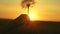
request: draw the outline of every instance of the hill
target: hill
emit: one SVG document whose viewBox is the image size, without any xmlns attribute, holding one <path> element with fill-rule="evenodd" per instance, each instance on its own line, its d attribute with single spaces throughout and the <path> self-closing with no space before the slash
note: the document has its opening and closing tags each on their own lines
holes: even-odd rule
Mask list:
<svg viewBox="0 0 60 34">
<path fill-rule="evenodd" d="M 14 20 L 8 19 L 0 19 L 0 34 L 56 34 L 60 33 L 60 22 L 47 21 L 30 21 L 29 17 L 27 15 L 23 14 L 21 15 Z"/>
</svg>

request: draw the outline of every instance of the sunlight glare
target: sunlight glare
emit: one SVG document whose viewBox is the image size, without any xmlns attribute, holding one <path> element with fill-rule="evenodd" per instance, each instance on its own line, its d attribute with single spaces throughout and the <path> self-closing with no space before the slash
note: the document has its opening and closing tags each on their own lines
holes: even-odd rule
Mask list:
<svg viewBox="0 0 60 34">
<path fill-rule="evenodd" d="M 33 14 L 29 14 L 30 20 L 34 20 L 34 16 L 35 17 Z"/>
</svg>

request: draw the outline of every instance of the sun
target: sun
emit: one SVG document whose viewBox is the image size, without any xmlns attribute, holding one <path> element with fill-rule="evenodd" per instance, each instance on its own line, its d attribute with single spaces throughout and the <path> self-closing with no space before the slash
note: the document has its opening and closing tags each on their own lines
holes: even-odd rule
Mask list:
<svg viewBox="0 0 60 34">
<path fill-rule="evenodd" d="M 29 16 L 30 20 L 34 20 L 35 16 L 33 14 L 29 14 Z"/>
</svg>

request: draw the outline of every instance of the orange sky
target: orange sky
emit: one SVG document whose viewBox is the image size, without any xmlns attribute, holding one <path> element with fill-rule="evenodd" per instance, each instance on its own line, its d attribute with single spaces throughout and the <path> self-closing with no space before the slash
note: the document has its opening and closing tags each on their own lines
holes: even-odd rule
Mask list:
<svg viewBox="0 0 60 34">
<path fill-rule="evenodd" d="M 39 20 L 52 21 L 60 21 L 60 1 L 59 3 L 60 0 L 35 0 L 36 4 L 32 7 L 30 7 L 30 14 L 33 14 L 35 16 L 34 19 L 35 20 Z M 22 9 L 20 5 L 21 1 L 22 0 L 0 0 L 0 18 L 4 18 L 13 19 L 17 18 L 18 16 L 22 14 L 22 13 L 27 14 L 27 9 Z"/>
</svg>

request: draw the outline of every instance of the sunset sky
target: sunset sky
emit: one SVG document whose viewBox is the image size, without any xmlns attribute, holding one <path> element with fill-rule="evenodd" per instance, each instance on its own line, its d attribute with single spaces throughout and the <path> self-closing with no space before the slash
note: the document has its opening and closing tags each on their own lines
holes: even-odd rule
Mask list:
<svg viewBox="0 0 60 34">
<path fill-rule="evenodd" d="M 30 14 L 33 14 L 35 16 L 33 20 L 38 20 L 51 21 L 60 21 L 60 0 L 35 0 L 36 3 L 32 6 L 34 7 L 30 7 Z M 13 19 L 17 18 L 19 15 L 23 14 L 27 14 L 27 9 L 22 8 L 21 5 L 21 0 L 0 0 L 0 18 L 4 18 Z"/>
</svg>

